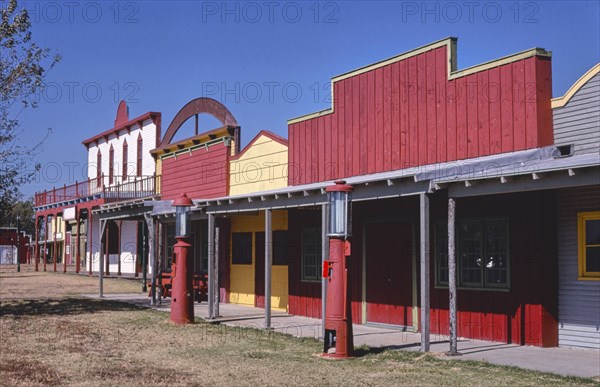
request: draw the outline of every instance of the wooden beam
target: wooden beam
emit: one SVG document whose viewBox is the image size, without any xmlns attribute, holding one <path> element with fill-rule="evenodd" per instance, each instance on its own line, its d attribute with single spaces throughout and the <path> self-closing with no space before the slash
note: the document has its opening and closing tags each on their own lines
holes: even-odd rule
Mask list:
<svg viewBox="0 0 600 387">
<path fill-rule="evenodd" d="M 421 192 L 420 197 L 420 249 L 421 285 L 421 352 L 429 352 L 430 348 L 430 261 L 429 257 L 430 253 L 429 224 L 429 198 L 427 194 Z"/>
<path fill-rule="evenodd" d="M 99 297 L 102 298 L 104 297 L 103 281 L 104 277 L 104 258 L 105 260 L 104 251 L 104 247 L 105 243 L 103 238 L 106 230 L 107 220 L 100 219 L 100 235 L 99 240 L 100 240 L 99 263 L 99 271 L 98 269 L 99 277 Z"/>
<path fill-rule="evenodd" d="M 448 354 L 452 356 L 458 355 L 457 344 L 457 308 L 456 299 L 457 295 L 456 280 L 456 265 L 455 242 L 455 222 L 456 204 L 454 198 L 448 198 L 448 222 L 447 226 L 448 238 L 448 266 L 449 270 L 448 274 L 449 296 L 449 322 L 450 348 Z"/>
<path fill-rule="evenodd" d="M 143 215 L 148 232 L 147 236 L 148 240 L 148 262 L 150 262 L 152 266 L 151 293 L 151 305 L 156 305 L 157 301 L 156 297 L 157 273 L 157 262 L 155 250 L 155 234 L 154 219 L 149 215 L 151 214 L 147 213 Z"/>
<path fill-rule="evenodd" d="M 220 232 L 220 228 L 215 226 L 214 251 L 213 277 L 214 279 L 213 310 L 213 314 L 214 318 L 220 317 L 219 306 L 219 254 Z"/>
<path fill-rule="evenodd" d="M 329 241 L 327 236 L 328 204 L 321 204 L 321 227 L 322 249 L 321 253 L 322 257 L 322 267 L 324 267 L 324 261 L 329 259 Z M 325 324 L 326 306 L 327 290 L 328 278 L 322 278 L 321 301 L 322 316 L 321 320 L 322 324 L 321 330 L 321 334 L 324 339 L 325 335 Z"/>
<path fill-rule="evenodd" d="M 265 287 L 264 291 L 265 317 L 265 329 L 271 329 L 271 287 L 272 265 L 273 244 L 272 239 L 272 209 L 265 209 Z"/>
<path fill-rule="evenodd" d="M 215 318 L 214 314 L 214 277 L 214 262 L 215 248 L 214 244 L 215 238 L 215 215 L 209 212 L 208 217 L 208 283 L 208 319 L 212 319 Z"/>
</svg>

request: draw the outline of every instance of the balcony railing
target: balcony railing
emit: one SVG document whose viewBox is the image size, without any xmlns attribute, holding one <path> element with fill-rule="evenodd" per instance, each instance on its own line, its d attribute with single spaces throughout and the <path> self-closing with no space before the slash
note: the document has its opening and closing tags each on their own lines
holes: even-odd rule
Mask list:
<svg viewBox="0 0 600 387">
<path fill-rule="evenodd" d="M 56 187 L 49 191 L 45 191 L 35 194 L 35 206 L 37 207 L 89 197 L 97 195 L 106 201 L 112 203 L 122 201 L 147 198 L 159 194 L 160 182 L 160 175 L 144 176 L 126 176 L 125 179 L 121 176 L 113 176 L 112 178 L 103 175 L 98 178 L 94 178 L 57 188 Z"/>
</svg>

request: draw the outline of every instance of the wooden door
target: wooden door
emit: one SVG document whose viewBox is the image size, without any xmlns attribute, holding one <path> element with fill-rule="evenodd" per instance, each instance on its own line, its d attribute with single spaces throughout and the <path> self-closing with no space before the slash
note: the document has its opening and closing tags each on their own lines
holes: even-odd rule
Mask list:
<svg viewBox="0 0 600 387">
<path fill-rule="evenodd" d="M 367 224 L 365 245 L 366 259 L 366 280 L 367 322 L 372 322 L 405 326 L 412 326 L 412 229 L 411 224 L 405 221 L 386 221 Z"/>
</svg>

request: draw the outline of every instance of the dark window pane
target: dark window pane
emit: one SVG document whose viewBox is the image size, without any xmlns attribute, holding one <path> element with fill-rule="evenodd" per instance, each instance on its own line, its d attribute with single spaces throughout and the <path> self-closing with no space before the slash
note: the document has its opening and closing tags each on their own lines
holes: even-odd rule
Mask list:
<svg viewBox="0 0 600 387">
<path fill-rule="evenodd" d="M 176 243 L 175 234 L 175 224 L 170 222 L 167 226 L 167 232 L 165 248 L 165 255 L 166 253 L 165 262 L 165 270 L 170 271 L 172 263 L 174 248 L 174 244 Z"/>
<path fill-rule="evenodd" d="M 273 265 L 288 265 L 288 231 L 273 231 Z"/>
<path fill-rule="evenodd" d="M 588 220 L 585 222 L 586 234 L 585 233 L 586 240 L 586 245 L 591 245 L 600 244 L 600 220 Z"/>
<path fill-rule="evenodd" d="M 586 272 L 600 272 L 600 247 L 586 247 Z"/>
<path fill-rule="evenodd" d="M 436 265 L 437 275 L 437 284 L 448 284 L 448 250 L 447 227 L 447 223 L 439 223 L 436 225 L 435 242 Z"/>
<path fill-rule="evenodd" d="M 252 264 L 252 232 L 244 232 L 240 233 L 232 233 L 232 264 Z"/>
<path fill-rule="evenodd" d="M 484 269 L 486 272 L 486 284 L 497 286 L 506 285 L 507 255 L 507 237 L 508 231 L 507 222 L 502 220 L 490 221 L 486 222 L 485 227 L 484 249 L 485 253 L 484 258 Z"/>
<path fill-rule="evenodd" d="M 306 229 L 302 231 L 302 272 L 303 280 L 321 280 L 321 269 L 322 265 L 321 260 L 321 235 L 319 229 Z"/>
</svg>

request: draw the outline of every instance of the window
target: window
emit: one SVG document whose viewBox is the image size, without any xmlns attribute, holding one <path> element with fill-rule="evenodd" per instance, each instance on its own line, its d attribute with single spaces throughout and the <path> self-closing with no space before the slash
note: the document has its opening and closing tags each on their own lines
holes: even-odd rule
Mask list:
<svg viewBox="0 0 600 387">
<path fill-rule="evenodd" d="M 272 265 L 288 265 L 288 231 L 273 231 L 273 250 Z"/>
<path fill-rule="evenodd" d="M 272 231 L 272 265 L 288 265 L 289 256 L 288 237 L 288 231 L 283 230 Z M 265 232 L 255 232 L 255 238 L 254 242 L 255 248 L 255 258 L 264 260 L 265 256 L 264 254 L 265 250 Z"/>
<path fill-rule="evenodd" d="M 435 265 L 436 285 L 441 286 L 447 286 L 449 274 L 448 265 L 448 249 L 447 226 L 447 222 L 437 222 L 435 228 Z"/>
<path fill-rule="evenodd" d="M 108 254 L 119 254 L 119 229 L 116 223 L 109 221 L 106 226 L 105 235 L 105 239 L 106 247 L 108 250 Z"/>
<path fill-rule="evenodd" d="M 593 212 L 582 212 L 577 214 L 578 224 L 578 269 L 579 279 L 600 279 L 600 210 Z"/>
<path fill-rule="evenodd" d="M 468 288 L 509 288 L 508 226 L 508 219 L 475 219 L 473 220 L 465 220 L 457 222 L 456 256 L 457 262 L 458 286 Z M 441 222 L 436 224 L 435 239 L 436 286 L 448 286 L 447 224 Z"/>
<path fill-rule="evenodd" d="M 240 232 L 232 234 L 232 264 L 252 264 L 252 232 Z"/>
<path fill-rule="evenodd" d="M 100 151 L 98 148 L 97 157 L 96 169 L 97 181 L 97 185 L 100 186 L 102 185 L 102 156 Z"/>
<path fill-rule="evenodd" d="M 175 223 L 168 223 L 166 226 L 166 232 L 165 255 L 165 266 L 164 266 L 166 270 L 170 270 L 171 268 L 173 258 L 174 246 L 176 242 L 175 233 Z"/>
<path fill-rule="evenodd" d="M 109 151 L 109 184 L 112 184 L 114 179 L 114 150 L 112 145 L 111 144 Z"/>
<path fill-rule="evenodd" d="M 320 281 L 322 277 L 321 269 L 322 267 L 322 256 L 321 229 L 306 229 L 302 230 L 302 281 Z"/>
<path fill-rule="evenodd" d="M 142 164 L 143 144 L 143 143 L 141 135 L 142 134 L 138 135 L 137 146 L 137 163 L 136 167 L 137 167 L 136 173 L 137 177 L 142 176 Z"/>
<path fill-rule="evenodd" d="M 122 177 L 123 181 L 127 180 L 128 170 L 127 172 L 128 156 L 128 145 L 126 140 L 124 140 L 122 151 L 123 151 L 122 162 Z"/>
</svg>

